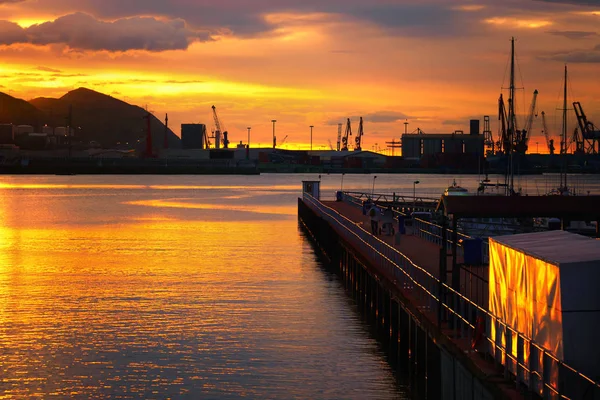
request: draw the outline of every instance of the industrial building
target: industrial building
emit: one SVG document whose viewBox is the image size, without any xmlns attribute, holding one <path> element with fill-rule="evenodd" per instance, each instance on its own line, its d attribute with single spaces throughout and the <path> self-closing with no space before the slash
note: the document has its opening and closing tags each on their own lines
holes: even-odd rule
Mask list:
<svg viewBox="0 0 600 400">
<path fill-rule="evenodd" d="M 470 120 L 470 132 L 466 135 L 464 131 L 458 130 L 449 134 L 425 134 L 420 130 L 415 134 L 406 134 L 402 135 L 402 155 L 405 160 L 412 160 L 419 164 L 421 168 L 443 168 L 476 169 L 483 161 L 485 153 L 484 150 L 484 136 L 480 132 L 480 120 Z"/>
<path fill-rule="evenodd" d="M 421 132 L 414 134 L 406 134 L 402 135 L 402 154 L 404 158 L 408 158 L 419 159 L 424 156 L 433 155 L 440 153 L 484 155 L 484 137 L 480 133 L 479 120 L 470 120 L 470 130 L 469 135 L 460 130 L 449 134 L 425 134 Z"/>
<path fill-rule="evenodd" d="M 181 133 L 182 149 L 203 149 L 207 148 L 207 141 L 206 124 L 181 124 Z"/>
</svg>

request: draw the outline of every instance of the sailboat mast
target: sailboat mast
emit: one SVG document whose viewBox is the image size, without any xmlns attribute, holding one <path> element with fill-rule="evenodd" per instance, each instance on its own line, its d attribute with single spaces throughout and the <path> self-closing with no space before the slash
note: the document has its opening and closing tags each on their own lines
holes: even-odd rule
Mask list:
<svg viewBox="0 0 600 400">
<path fill-rule="evenodd" d="M 509 157 L 509 164 L 507 178 L 508 182 L 506 182 L 508 187 L 509 192 L 506 194 L 512 194 L 514 190 L 514 169 L 513 158 L 515 139 L 516 122 L 515 111 L 515 57 L 514 36 L 511 39 L 511 56 L 510 79 L 508 108 L 508 133 L 510 146 Z"/>
<path fill-rule="evenodd" d="M 561 156 L 563 160 L 562 164 L 561 179 L 561 188 L 565 190 L 567 189 L 567 177 L 566 166 L 567 142 L 567 65 L 565 65 L 564 72 L 564 89 L 563 98 L 562 135 L 561 152 Z"/>
</svg>

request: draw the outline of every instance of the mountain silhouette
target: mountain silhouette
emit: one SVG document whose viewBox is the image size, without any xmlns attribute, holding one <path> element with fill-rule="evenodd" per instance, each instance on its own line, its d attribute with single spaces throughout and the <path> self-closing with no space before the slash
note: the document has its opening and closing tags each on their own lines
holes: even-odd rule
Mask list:
<svg viewBox="0 0 600 400">
<path fill-rule="evenodd" d="M 104 94 L 85 88 L 80 88 L 69 92 L 59 99 L 42 97 L 34 99 L 28 102 L 0 93 L 0 122 L 32 125 L 37 132 L 41 132 L 43 125 L 55 127 L 66 126 L 70 107 L 71 109 L 71 121 L 70 126 L 74 128 L 76 139 L 85 143 L 96 141 L 106 148 L 120 147 L 141 148 L 145 142 L 147 122 L 144 118 L 148 112 L 140 107 L 125 102 Z M 162 147 L 164 142 L 165 128 L 164 124 L 155 117 L 151 115 L 151 126 L 153 145 L 154 149 Z M 181 148 L 181 140 L 169 129 L 167 133 L 170 148 Z"/>
<path fill-rule="evenodd" d="M 38 125 L 45 119 L 45 114 L 33 105 L 24 100 L 16 98 L 4 93 L 0 93 L 0 123 L 18 125 Z"/>
</svg>

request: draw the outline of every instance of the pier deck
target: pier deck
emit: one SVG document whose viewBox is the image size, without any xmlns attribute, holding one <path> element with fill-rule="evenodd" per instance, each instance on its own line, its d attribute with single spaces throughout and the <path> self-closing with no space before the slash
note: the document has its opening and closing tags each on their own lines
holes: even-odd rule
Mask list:
<svg viewBox="0 0 600 400">
<path fill-rule="evenodd" d="M 461 350 L 478 368 L 486 380 L 500 388 L 505 396 L 510 399 L 521 399 L 525 397 L 516 387 L 514 382 L 507 381 L 501 368 L 494 364 L 493 360 L 485 359 L 481 353 L 472 350 L 473 334 L 469 331 L 458 332 L 451 327 L 449 320 L 445 319 L 439 326 L 440 332 Z M 394 236 L 388 235 L 377 235 L 378 239 L 386 243 L 405 255 L 416 264 L 434 276 L 439 277 L 440 271 L 440 246 L 415 235 L 408 234 L 401 236 L 400 243 L 396 245 Z M 324 205 L 331 208 L 363 228 L 366 232 L 371 232 L 370 217 L 362 214 L 362 210 L 355 205 L 344 202 L 332 201 L 321 201 Z M 483 287 L 473 290 L 470 284 L 469 274 L 461 274 L 461 291 L 473 298 L 478 297 L 477 303 L 482 306 L 487 306 L 487 287 Z M 435 310 L 427 305 L 428 301 L 420 296 L 413 296 L 404 292 L 406 297 L 435 325 L 438 321 L 438 316 Z M 487 277 L 487 266 L 478 266 L 477 268 L 480 276 Z M 396 283 L 393 277 L 386 277 L 396 284 L 398 290 L 402 290 L 401 283 Z M 450 271 L 452 254 L 448 254 L 448 265 Z M 462 257 L 457 255 L 457 263 L 462 264 Z M 451 272 L 448 271 L 447 281 L 449 281 Z M 368 254 L 363 254 L 366 259 L 370 258 Z"/>
</svg>

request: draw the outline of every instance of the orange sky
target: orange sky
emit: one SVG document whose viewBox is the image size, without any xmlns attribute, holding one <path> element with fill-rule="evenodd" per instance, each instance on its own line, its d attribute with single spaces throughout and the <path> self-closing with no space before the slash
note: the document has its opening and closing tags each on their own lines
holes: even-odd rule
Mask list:
<svg viewBox="0 0 600 400">
<path fill-rule="evenodd" d="M 385 148 L 385 142 L 400 137 L 407 119 L 409 132 L 419 127 L 426 132 L 450 132 L 456 129 L 468 130 L 468 119 L 491 115 L 494 134 L 497 130 L 497 101 L 503 82 L 506 87 L 510 37 L 515 35 L 519 67 L 517 107 L 521 115 L 527 111 L 534 88 L 539 90 L 538 111 L 545 110 L 552 133 L 559 130 L 563 65 L 568 62 L 571 80 L 570 96 L 581 102 L 590 119 L 600 125 L 600 6 L 588 6 L 595 1 L 493 1 L 375 0 L 368 2 L 356 0 L 265 0 L 245 1 L 153 0 L 0 0 L 0 90 L 19 98 L 54 97 L 78 87 L 87 87 L 148 108 L 160 118 L 168 111 L 170 125 L 178 135 L 181 122 L 201 122 L 212 126 L 211 105 L 215 104 L 233 142 L 246 141 L 248 125 L 252 127 L 251 143 L 269 146 L 273 119 L 277 119 L 276 130 L 279 143 L 287 136 L 288 147 L 308 147 L 310 135 L 309 125 L 314 125 L 313 148 L 329 148 L 328 139 L 336 146 L 337 124 L 351 117 L 356 131 L 359 116 L 365 117 L 364 149 Z M 529 149 L 545 150 L 540 118 L 534 122 L 534 136 Z"/>
</svg>

